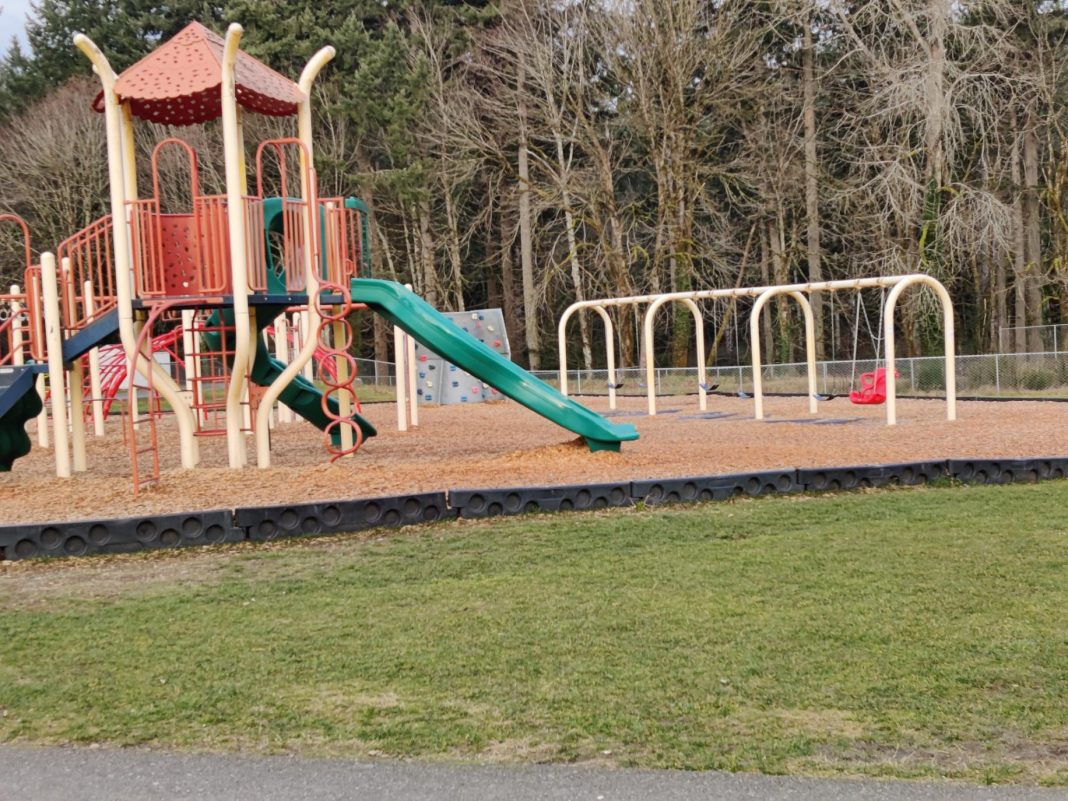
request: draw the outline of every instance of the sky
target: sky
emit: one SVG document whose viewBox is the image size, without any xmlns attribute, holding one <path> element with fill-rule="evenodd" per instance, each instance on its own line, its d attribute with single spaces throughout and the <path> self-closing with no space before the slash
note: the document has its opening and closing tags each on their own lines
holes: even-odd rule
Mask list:
<svg viewBox="0 0 1068 801">
<path fill-rule="evenodd" d="M 30 10 L 31 0 L 0 0 L 0 41 L 0 54 L 5 53 L 13 36 L 18 36 L 23 45 L 25 45 L 25 36 L 24 32 L 26 15 Z"/>
</svg>

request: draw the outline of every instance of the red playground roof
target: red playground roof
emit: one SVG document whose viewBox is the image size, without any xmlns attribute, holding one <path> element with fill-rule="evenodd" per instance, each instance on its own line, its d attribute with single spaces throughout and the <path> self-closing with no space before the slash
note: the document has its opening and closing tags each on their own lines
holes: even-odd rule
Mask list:
<svg viewBox="0 0 1068 801">
<path fill-rule="evenodd" d="M 129 105 L 135 117 L 158 123 L 173 125 L 192 125 L 218 118 L 221 114 L 221 68 L 224 40 L 198 22 L 194 22 L 121 74 L 116 82 L 116 91 L 121 102 Z M 289 116 L 295 114 L 304 95 L 296 84 L 246 53 L 239 51 L 235 70 L 237 103 L 248 110 L 269 116 Z M 94 99 L 93 109 L 103 111 L 103 92 Z"/>
</svg>

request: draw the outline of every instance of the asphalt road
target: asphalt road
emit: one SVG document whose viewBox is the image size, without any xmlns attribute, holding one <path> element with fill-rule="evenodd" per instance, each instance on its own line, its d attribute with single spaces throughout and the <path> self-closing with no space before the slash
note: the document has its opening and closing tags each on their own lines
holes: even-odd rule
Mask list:
<svg viewBox="0 0 1068 801">
<path fill-rule="evenodd" d="M 398 762 L 363 762 L 272 757 L 176 754 L 132 749 L 38 748 L 0 746 L 0 801 L 143 801 L 195 799 L 202 801 L 334 801 L 357 799 L 369 801 L 497 801 L 839 801 L 1065 801 L 1068 790 L 1019 787 L 995 788 L 933 783 L 813 779 L 736 774 L 586 768 L 581 766 L 469 766 Z"/>
</svg>

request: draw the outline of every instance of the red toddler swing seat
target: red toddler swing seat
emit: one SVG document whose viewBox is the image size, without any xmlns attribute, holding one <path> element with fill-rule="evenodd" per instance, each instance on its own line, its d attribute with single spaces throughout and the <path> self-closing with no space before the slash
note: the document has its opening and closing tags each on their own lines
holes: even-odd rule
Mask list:
<svg viewBox="0 0 1068 801">
<path fill-rule="evenodd" d="M 861 374 L 860 390 L 850 391 L 850 400 L 853 404 L 864 405 L 876 405 L 883 404 L 886 399 L 886 368 L 880 367 L 874 371 Z M 894 376 L 897 379 L 900 375 L 895 369 Z"/>
</svg>

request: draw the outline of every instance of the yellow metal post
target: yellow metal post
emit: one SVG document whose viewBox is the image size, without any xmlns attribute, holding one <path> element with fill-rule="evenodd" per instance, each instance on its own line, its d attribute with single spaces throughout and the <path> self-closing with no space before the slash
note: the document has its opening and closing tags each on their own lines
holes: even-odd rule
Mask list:
<svg viewBox="0 0 1068 801">
<path fill-rule="evenodd" d="M 303 329 L 304 337 L 301 350 L 264 393 L 258 415 L 266 416 L 284 388 L 311 362 L 316 346 L 316 335 L 319 325 L 319 316 L 315 307 L 320 285 L 319 268 L 309 246 L 305 252 L 305 280 L 308 302 L 307 327 Z M 336 51 L 331 47 L 325 47 L 318 51 L 309 61 L 302 72 L 298 84 L 303 97 L 298 109 L 298 133 L 308 159 L 313 157 L 311 102 L 311 91 L 314 81 L 323 67 L 334 57 Z M 268 428 L 257 419 L 256 434 L 257 465 L 262 468 L 270 467 L 270 445 Z M 315 181 L 313 166 L 308 164 L 308 170 L 302 169 L 302 196 L 308 204 L 316 194 L 313 186 L 309 186 L 304 176 L 310 173 L 311 181 Z M 314 232 L 307 223 L 306 214 L 304 240 L 310 246 Z M 305 164 L 303 152 L 302 168 Z"/>
<path fill-rule="evenodd" d="M 41 268 L 47 361 L 55 446 L 56 477 L 67 478 L 71 476 L 71 463 L 69 451 L 65 377 L 62 349 L 63 340 L 55 256 L 50 252 L 41 253 Z"/>
</svg>

